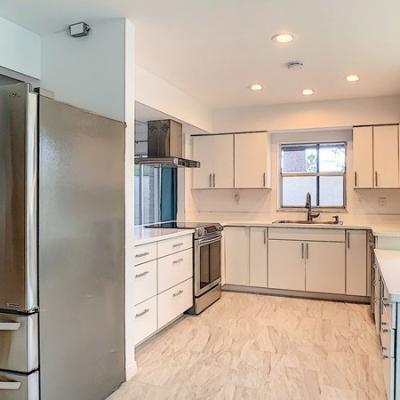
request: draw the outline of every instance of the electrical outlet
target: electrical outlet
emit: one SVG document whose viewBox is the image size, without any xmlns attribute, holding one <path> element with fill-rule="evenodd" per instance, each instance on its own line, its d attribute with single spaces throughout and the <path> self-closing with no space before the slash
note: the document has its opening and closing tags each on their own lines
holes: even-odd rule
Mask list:
<svg viewBox="0 0 400 400">
<path fill-rule="evenodd" d="M 387 203 L 387 198 L 385 197 L 379 197 L 378 199 L 378 203 L 379 207 L 386 207 Z"/>
</svg>

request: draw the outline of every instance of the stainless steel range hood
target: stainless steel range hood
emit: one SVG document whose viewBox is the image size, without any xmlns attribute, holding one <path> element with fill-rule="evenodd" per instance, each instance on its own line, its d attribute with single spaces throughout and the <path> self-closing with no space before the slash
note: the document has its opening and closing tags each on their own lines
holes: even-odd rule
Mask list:
<svg viewBox="0 0 400 400">
<path fill-rule="evenodd" d="M 200 162 L 183 158 L 182 131 L 182 124 L 173 120 L 160 120 L 156 121 L 148 121 L 148 156 L 135 157 L 135 163 L 137 164 L 156 165 L 174 167 L 200 168 Z"/>
</svg>

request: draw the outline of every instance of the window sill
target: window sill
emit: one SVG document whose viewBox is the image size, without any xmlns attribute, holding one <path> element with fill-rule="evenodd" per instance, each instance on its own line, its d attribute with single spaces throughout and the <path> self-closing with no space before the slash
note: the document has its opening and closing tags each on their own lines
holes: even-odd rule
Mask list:
<svg viewBox="0 0 400 400">
<path fill-rule="evenodd" d="M 348 212 L 346 208 L 344 207 L 336 207 L 338 208 L 333 207 L 329 208 L 328 206 L 327 208 L 321 207 L 312 207 L 312 209 L 322 213 L 346 213 Z M 307 209 L 299 207 L 300 208 L 292 207 L 281 207 L 277 209 L 277 212 L 297 212 L 295 213 L 303 212 L 307 212 Z"/>
</svg>

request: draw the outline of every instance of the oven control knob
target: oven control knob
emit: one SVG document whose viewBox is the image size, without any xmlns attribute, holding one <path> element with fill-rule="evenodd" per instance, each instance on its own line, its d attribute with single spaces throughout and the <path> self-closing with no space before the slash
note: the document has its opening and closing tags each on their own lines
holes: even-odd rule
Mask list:
<svg viewBox="0 0 400 400">
<path fill-rule="evenodd" d="M 205 234 L 205 228 L 201 227 L 199 228 L 198 229 L 198 237 L 203 237 Z"/>
</svg>

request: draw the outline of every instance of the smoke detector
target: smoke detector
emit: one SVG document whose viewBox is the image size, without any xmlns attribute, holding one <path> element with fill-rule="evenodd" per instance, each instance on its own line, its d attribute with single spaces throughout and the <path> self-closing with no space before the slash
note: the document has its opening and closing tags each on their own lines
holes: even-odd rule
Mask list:
<svg viewBox="0 0 400 400">
<path fill-rule="evenodd" d="M 83 22 L 78 22 L 80 23 L 77 23 L 69 25 L 69 32 L 72 37 L 83 37 L 88 35 L 91 28 L 90 27 L 87 23 Z"/>
<path fill-rule="evenodd" d="M 291 61 L 286 64 L 286 65 L 289 70 L 301 70 L 303 67 L 303 63 L 299 61 Z"/>
</svg>

